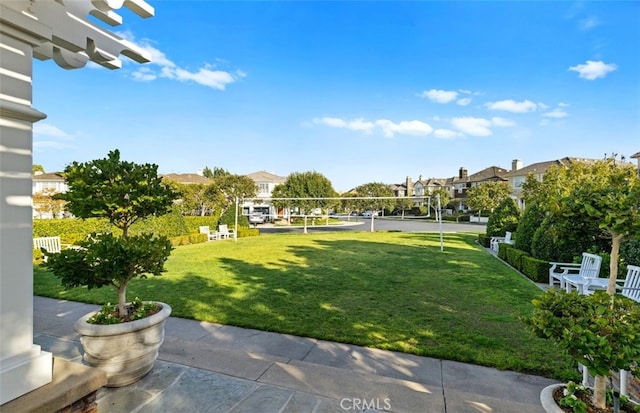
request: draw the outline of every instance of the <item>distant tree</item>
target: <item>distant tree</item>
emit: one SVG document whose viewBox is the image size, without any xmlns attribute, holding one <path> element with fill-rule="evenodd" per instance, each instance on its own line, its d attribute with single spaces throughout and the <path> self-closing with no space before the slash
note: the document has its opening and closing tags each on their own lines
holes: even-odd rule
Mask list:
<svg viewBox="0 0 640 413">
<path fill-rule="evenodd" d="M 517 231 L 517 237 L 515 241 L 515 244 L 518 249 L 525 251 L 530 254 L 532 253 L 532 245 L 535 233 L 541 226 L 546 216 L 545 210 L 536 202 L 527 202 L 525 210 L 518 223 Z"/>
<path fill-rule="evenodd" d="M 53 196 L 57 193 L 51 189 L 46 189 L 33 195 L 33 206 L 38 212 L 47 214 L 51 214 L 52 218 L 58 218 L 65 208 L 65 203 L 62 199 L 57 199 Z"/>
<path fill-rule="evenodd" d="M 240 199 L 249 198 L 254 198 L 257 193 L 257 185 L 252 179 L 246 176 L 231 174 L 227 172 L 223 173 L 215 172 L 219 168 L 214 168 L 214 182 L 205 190 L 209 198 L 218 200 L 217 206 L 221 211 L 221 215 L 224 215 L 228 208 L 235 205 L 236 198 Z"/>
<path fill-rule="evenodd" d="M 212 179 L 214 178 L 214 173 L 207 165 L 203 170 L 202 175 L 207 178 Z"/>
<path fill-rule="evenodd" d="M 556 208 L 552 213 L 556 214 L 571 222 L 578 220 L 584 220 L 596 223 L 607 235 L 611 242 L 610 278 L 607 290 L 608 294 L 614 294 L 616 283 L 620 245 L 625 238 L 640 238 L 640 179 L 633 165 L 619 162 L 613 157 L 609 158 L 586 165 L 588 169 L 584 171 L 585 165 L 576 166 L 581 172 L 581 178 L 566 196 L 560 197 L 556 200 Z M 571 171 L 573 164 L 567 172 Z"/>
<path fill-rule="evenodd" d="M 183 184 L 177 183 L 176 187 L 180 195 L 182 210 L 189 215 L 195 213 L 201 216 L 209 215 L 214 209 L 219 207 L 223 203 L 223 199 L 222 195 L 212 191 L 214 184 Z"/>
<path fill-rule="evenodd" d="M 37 172 L 42 173 L 43 173 L 44 175 L 45 171 L 42 165 L 38 164 L 33 164 L 32 169 L 32 173 L 34 176 Z"/>
<path fill-rule="evenodd" d="M 230 172 L 226 171 L 226 170 L 220 167 L 214 167 L 213 174 L 212 178 L 216 178 L 227 175 L 230 175 Z"/>
<path fill-rule="evenodd" d="M 371 182 L 359 186 L 355 188 L 355 192 L 358 197 L 372 198 L 370 199 L 361 199 L 356 201 L 362 210 L 370 210 L 374 211 L 386 209 L 392 209 L 395 203 L 395 199 L 374 199 L 377 197 L 385 197 L 392 198 L 394 195 L 392 190 L 386 184 L 377 182 Z"/>
<path fill-rule="evenodd" d="M 435 213 L 435 218 L 438 219 L 438 214 L 441 212 L 437 210 L 438 206 L 437 198 L 439 194 L 440 200 L 440 205 L 442 209 L 446 207 L 450 200 L 450 192 L 443 188 L 437 188 L 430 193 L 431 201 L 430 205 L 432 210 L 433 209 Z"/>
<path fill-rule="evenodd" d="M 516 232 L 517 227 L 521 212 L 517 205 L 515 200 L 509 197 L 507 197 L 501 201 L 497 207 L 493 211 L 488 220 L 486 231 L 487 236 L 505 236 L 506 232 Z"/>
<path fill-rule="evenodd" d="M 504 183 L 497 181 L 488 181 L 471 188 L 467 192 L 467 196 L 466 203 L 471 209 L 478 210 L 480 215 L 480 211 L 493 211 L 500 203 L 500 202 L 509 197 L 509 188 Z"/>
<path fill-rule="evenodd" d="M 319 199 L 307 199 L 310 198 L 329 198 L 337 196 L 330 180 L 320 173 L 313 171 L 307 172 L 295 172 L 289 175 L 284 183 L 276 186 L 272 194 L 273 198 L 308 198 L 306 199 L 296 199 L 284 201 L 275 201 L 274 205 L 278 207 L 297 207 L 302 215 L 307 215 L 317 208 L 326 209 L 336 204 L 335 200 Z"/>
<path fill-rule="evenodd" d="M 402 219 L 404 219 L 405 211 L 411 210 L 412 209 L 414 205 L 414 201 L 412 199 L 408 198 L 398 198 L 395 202 L 395 208 L 401 212 Z"/>
</svg>

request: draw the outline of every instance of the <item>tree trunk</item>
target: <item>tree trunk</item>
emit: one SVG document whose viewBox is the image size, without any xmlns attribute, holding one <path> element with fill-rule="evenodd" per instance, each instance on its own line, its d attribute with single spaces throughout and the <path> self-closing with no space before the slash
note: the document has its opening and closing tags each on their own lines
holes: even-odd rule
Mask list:
<svg viewBox="0 0 640 413">
<path fill-rule="evenodd" d="M 621 242 L 624 237 L 624 234 L 618 234 L 612 233 L 612 242 L 610 258 L 610 271 L 609 280 L 607 288 L 607 294 L 614 295 L 616 291 L 616 283 L 618 268 L 618 259 Z"/>
<path fill-rule="evenodd" d="M 122 283 L 118 288 L 118 305 L 119 315 L 120 317 L 127 316 L 128 312 L 126 306 L 126 283 Z"/>
<path fill-rule="evenodd" d="M 596 376 L 594 379 L 594 392 L 592 400 L 594 407 L 602 409 L 606 408 L 606 376 Z"/>
</svg>

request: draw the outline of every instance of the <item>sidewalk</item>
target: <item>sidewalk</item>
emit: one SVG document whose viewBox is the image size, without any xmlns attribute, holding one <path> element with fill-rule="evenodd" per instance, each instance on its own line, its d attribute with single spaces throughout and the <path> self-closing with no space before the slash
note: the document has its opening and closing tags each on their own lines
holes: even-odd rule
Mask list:
<svg viewBox="0 0 640 413">
<path fill-rule="evenodd" d="M 442 412 L 455 413 L 538 413 L 543 411 L 539 401 L 540 390 L 555 381 L 545 378 L 445 360 L 441 360 L 326 341 L 240 328 L 171 317 L 167 320 L 164 342 L 154 368 L 144 379 L 132 385 L 116 389 L 102 388 L 98 394 L 99 413 L 116 412 L 243 412 L 276 413 L 369 412 L 384 411 L 420 413 Z M 34 296 L 34 342 L 57 357 L 79 362 L 82 358 L 79 337 L 73 330 L 73 323 L 84 314 L 96 310 L 99 306 Z"/>
</svg>

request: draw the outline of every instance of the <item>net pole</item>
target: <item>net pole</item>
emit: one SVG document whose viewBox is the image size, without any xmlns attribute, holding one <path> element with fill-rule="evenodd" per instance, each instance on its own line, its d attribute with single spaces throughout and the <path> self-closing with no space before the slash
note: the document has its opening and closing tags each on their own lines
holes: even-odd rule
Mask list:
<svg viewBox="0 0 640 413">
<path fill-rule="evenodd" d="M 442 224 L 441 207 L 441 203 L 440 194 L 437 194 L 437 201 L 438 211 L 437 215 L 439 223 L 440 239 L 440 250 L 443 251 L 443 229 Z"/>
</svg>

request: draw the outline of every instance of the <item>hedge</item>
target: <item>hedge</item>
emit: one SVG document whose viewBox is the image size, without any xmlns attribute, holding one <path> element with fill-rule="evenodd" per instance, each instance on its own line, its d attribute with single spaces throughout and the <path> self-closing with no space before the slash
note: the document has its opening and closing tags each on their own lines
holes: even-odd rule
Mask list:
<svg viewBox="0 0 640 413">
<path fill-rule="evenodd" d="M 547 283 L 549 278 L 549 273 L 550 265 L 548 261 L 542 260 L 529 256 L 522 256 L 522 268 L 521 272 L 529 278 L 535 282 L 543 283 Z"/>
<path fill-rule="evenodd" d="M 490 245 L 491 237 L 489 237 L 485 234 L 479 234 L 478 236 L 478 240 L 479 244 L 486 248 L 490 248 Z"/>
</svg>

